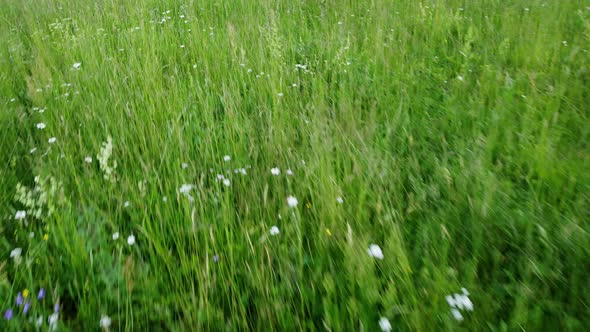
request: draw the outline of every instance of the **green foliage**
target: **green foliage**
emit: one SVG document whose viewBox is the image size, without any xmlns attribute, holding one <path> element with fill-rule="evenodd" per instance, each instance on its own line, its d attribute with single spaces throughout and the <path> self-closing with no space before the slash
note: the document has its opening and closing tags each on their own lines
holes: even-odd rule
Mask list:
<svg viewBox="0 0 590 332">
<path fill-rule="evenodd" d="M 58 331 L 99 330 L 109 316 L 111 331 L 246 330 L 377 331 L 384 316 L 395 330 L 581 330 L 590 325 L 590 291 L 587 274 L 590 269 L 590 112 L 590 7 L 582 0 L 545 1 L 307 1 L 77 1 L 0 0 L 0 246 L 0 310 L 13 309 L 13 319 L 0 321 L 1 331 L 35 330 L 39 316 L 44 330 L 59 303 Z M 461 322 L 453 317 L 447 294 L 463 300 L 461 288 L 467 288 L 474 311 L 463 309 Z M 32 305 L 27 314 L 14 300 L 27 289 Z M 369 245 L 378 244 L 384 258 L 369 255 Z M 40 288 L 48 290 L 45 299 L 35 300 Z M 297 206 L 288 206 L 289 195 L 297 198 Z M 16 221 L 17 211 L 26 211 L 26 218 Z"/>
</svg>

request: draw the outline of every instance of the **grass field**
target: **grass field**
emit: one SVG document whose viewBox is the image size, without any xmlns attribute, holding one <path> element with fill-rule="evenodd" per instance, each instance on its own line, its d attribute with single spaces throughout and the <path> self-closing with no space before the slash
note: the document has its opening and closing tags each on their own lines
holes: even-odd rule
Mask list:
<svg viewBox="0 0 590 332">
<path fill-rule="evenodd" d="M 0 331 L 246 331 L 440 331 L 583 331 L 590 326 L 590 5 L 587 0 L 479 0 L 261 1 L 83 0 L 0 0 L 0 299 Z"/>
</svg>

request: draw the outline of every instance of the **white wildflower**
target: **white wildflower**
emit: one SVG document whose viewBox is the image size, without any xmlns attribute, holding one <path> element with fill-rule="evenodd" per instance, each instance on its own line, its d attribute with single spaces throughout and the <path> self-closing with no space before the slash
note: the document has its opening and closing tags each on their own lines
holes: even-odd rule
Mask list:
<svg viewBox="0 0 590 332">
<path fill-rule="evenodd" d="M 379 321 L 379 325 L 382 331 L 386 332 L 390 332 L 392 329 L 392 327 L 390 321 L 385 317 L 381 317 Z"/>
<path fill-rule="evenodd" d="M 371 244 L 368 249 L 368 252 L 369 256 L 382 260 L 384 257 L 383 253 L 381 249 L 378 245 L 374 244 Z"/>
<path fill-rule="evenodd" d="M 454 318 L 458 321 L 462 321 L 464 319 L 461 313 L 458 309 L 452 307 L 451 312 Z"/>
<path fill-rule="evenodd" d="M 188 168 L 188 164 L 186 163 L 182 163 L 182 169 L 187 169 Z"/>
<path fill-rule="evenodd" d="M 100 320 L 99 322 L 99 326 L 104 329 L 106 330 L 107 329 L 110 327 L 112 321 L 110 317 L 106 315 L 102 315 Z"/>
<path fill-rule="evenodd" d="M 130 235 L 129 237 L 128 235 L 127 241 L 128 245 L 133 246 L 135 243 L 135 237 L 134 235 Z"/>
<path fill-rule="evenodd" d="M 228 179 L 223 179 L 223 184 L 227 187 L 231 186 L 230 185 L 230 180 Z"/>
<path fill-rule="evenodd" d="M 41 129 L 41 130 L 46 128 L 46 124 L 44 123 L 37 123 L 36 125 L 37 129 Z"/>
<path fill-rule="evenodd" d="M 469 298 L 468 296 L 459 294 L 454 294 L 454 299 L 455 305 L 458 309 L 462 310 L 473 311 L 473 304 Z"/>
<path fill-rule="evenodd" d="M 461 321 L 464 319 L 461 311 L 465 310 L 469 311 L 473 311 L 473 304 L 468 297 L 469 293 L 466 288 L 461 288 L 463 294 L 456 293 L 452 295 L 447 295 L 445 298 L 447 302 L 451 308 L 451 313 L 456 320 Z"/>
<path fill-rule="evenodd" d="M 180 187 L 179 192 L 182 194 L 188 195 L 190 192 L 193 186 L 189 184 L 184 184 Z"/>
<path fill-rule="evenodd" d="M 26 211 L 22 210 L 20 210 L 16 212 L 15 217 L 16 220 L 22 220 L 26 218 Z"/>
<path fill-rule="evenodd" d="M 48 143 L 51 144 L 55 143 L 57 139 L 55 138 L 57 137 L 52 137 L 48 139 Z"/>
<path fill-rule="evenodd" d="M 113 232 L 112 238 L 113 240 L 117 240 L 118 239 L 120 235 L 119 232 L 115 232 L 114 234 Z"/>
<path fill-rule="evenodd" d="M 39 316 L 36 321 L 35 324 L 38 328 L 39 327 L 43 324 L 43 316 Z"/>
<path fill-rule="evenodd" d="M 298 204 L 298 199 L 293 196 L 288 196 L 287 199 L 287 203 L 289 207 L 296 207 Z"/>
<path fill-rule="evenodd" d="M 342 204 L 343 204 L 343 201 L 344 203 L 342 196 L 341 198 L 340 196 L 336 198 L 337 203 Z"/>
<path fill-rule="evenodd" d="M 113 148 L 111 135 L 109 135 L 106 142 L 103 142 L 102 146 L 100 149 L 100 153 L 96 156 L 99 161 L 100 167 L 104 174 L 104 179 L 115 183 L 115 170 L 117 166 L 117 162 L 113 160 L 112 165 L 109 165 L 109 158 L 111 157 Z"/>
<path fill-rule="evenodd" d="M 279 175 L 280 173 L 280 169 L 276 167 L 275 167 L 271 169 L 271 174 L 275 176 Z"/>
<path fill-rule="evenodd" d="M 79 62 L 77 62 L 73 64 L 73 68 L 75 69 L 79 69 L 81 67 L 81 63 Z"/>
<path fill-rule="evenodd" d="M 126 208 L 130 206 L 130 202 L 129 201 L 125 201 L 124 203 L 124 207 Z"/>
<path fill-rule="evenodd" d="M 224 161 L 227 162 L 231 160 L 231 157 L 229 155 L 225 155 L 223 158 Z"/>
<path fill-rule="evenodd" d="M 48 321 L 50 330 L 52 331 L 56 329 L 58 320 L 59 318 L 59 314 L 56 312 L 54 313 L 48 317 Z"/>
<path fill-rule="evenodd" d="M 447 295 L 445 298 L 450 307 L 454 308 L 455 306 L 456 308 L 456 303 L 454 297 L 450 295 Z"/>
<path fill-rule="evenodd" d="M 294 174 L 292 170 L 291 169 L 287 169 L 286 171 L 286 175 L 291 176 Z"/>
<path fill-rule="evenodd" d="M 273 236 L 278 235 L 280 232 L 278 227 L 276 226 L 272 226 L 270 230 L 270 235 Z"/>
<path fill-rule="evenodd" d="M 16 248 L 12 250 L 10 254 L 10 257 L 16 260 L 19 260 L 21 256 L 22 252 L 22 248 Z"/>
<path fill-rule="evenodd" d="M 93 160 L 92 157 L 88 156 L 87 155 L 84 159 L 85 162 L 89 164 L 90 162 L 91 164 Z"/>
</svg>

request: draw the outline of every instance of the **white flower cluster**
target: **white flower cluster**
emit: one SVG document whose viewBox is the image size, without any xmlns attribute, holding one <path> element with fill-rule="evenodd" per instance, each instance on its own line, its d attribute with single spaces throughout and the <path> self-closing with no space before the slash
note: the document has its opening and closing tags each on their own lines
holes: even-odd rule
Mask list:
<svg viewBox="0 0 590 332">
<path fill-rule="evenodd" d="M 451 308 L 451 313 L 457 321 L 461 321 L 464 319 L 462 313 L 460 312 L 464 310 L 469 311 L 473 311 L 473 304 L 469 298 L 469 293 L 466 288 L 462 288 L 462 294 L 456 293 L 453 295 L 447 295 L 445 298 L 447 302 Z"/>
<path fill-rule="evenodd" d="M 56 209 L 56 205 L 62 202 L 64 198 L 63 195 L 62 185 L 52 177 L 46 178 L 42 178 L 39 176 L 34 177 L 35 185 L 32 189 L 18 183 L 16 187 L 16 192 L 15 199 L 20 203 L 26 207 L 26 210 L 17 211 L 14 219 L 23 220 L 28 215 L 29 215 L 37 219 L 41 219 L 53 213 Z"/>
<path fill-rule="evenodd" d="M 109 165 L 109 159 L 112 155 L 112 148 L 113 150 L 112 139 L 110 135 L 109 135 L 106 142 L 103 142 L 100 152 L 97 156 L 98 161 L 99 159 L 100 168 L 104 173 L 104 179 L 112 182 L 116 182 L 115 175 L 115 170 L 117 166 L 117 162 L 113 161 L 111 165 Z"/>
<path fill-rule="evenodd" d="M 194 200 L 193 196 L 190 193 L 193 187 L 193 185 L 189 184 L 183 184 L 179 189 L 180 194 L 182 194 L 186 196 L 190 202 L 193 202 Z"/>
</svg>

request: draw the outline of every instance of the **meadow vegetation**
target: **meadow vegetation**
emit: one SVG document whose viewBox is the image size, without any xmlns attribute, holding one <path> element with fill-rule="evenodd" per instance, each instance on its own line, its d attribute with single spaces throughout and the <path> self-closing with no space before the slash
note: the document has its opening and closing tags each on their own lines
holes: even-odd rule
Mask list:
<svg viewBox="0 0 590 332">
<path fill-rule="evenodd" d="M 204 331 L 292 331 L 583 330 L 590 325 L 590 2 L 579 0 L 481 0 L 261 1 L 83 0 L 0 0 L 0 331 Z"/>
</svg>

